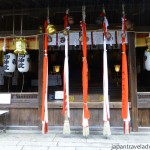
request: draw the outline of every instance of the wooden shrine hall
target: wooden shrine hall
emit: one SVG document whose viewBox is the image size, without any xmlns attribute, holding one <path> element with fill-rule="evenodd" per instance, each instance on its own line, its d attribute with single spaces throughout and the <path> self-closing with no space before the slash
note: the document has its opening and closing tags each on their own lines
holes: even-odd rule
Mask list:
<svg viewBox="0 0 150 150">
<path fill-rule="evenodd" d="M 107 77 L 108 84 L 106 87 L 108 90 L 108 101 L 110 112 L 110 127 L 116 128 L 123 128 L 124 121 L 122 117 L 122 107 L 124 107 L 122 99 L 122 94 L 123 88 L 122 84 L 123 56 L 122 45 L 125 45 L 126 50 L 127 72 L 128 96 L 127 103 L 130 114 L 130 123 L 131 131 L 137 132 L 141 129 L 148 129 L 150 126 L 150 82 L 149 78 L 150 74 L 150 23 L 149 19 L 150 11 L 150 1 L 146 0 L 123 0 L 125 1 L 109 0 L 101 1 L 95 0 L 91 1 L 71 0 L 58 1 L 50 0 L 14 0 L 1 1 L 0 10 L 0 111 L 8 110 L 7 114 L 0 116 L 0 122 L 6 121 L 7 129 L 31 129 L 40 130 L 42 126 L 41 117 L 41 112 L 47 112 L 47 118 L 48 126 L 54 128 L 63 127 L 65 118 L 62 114 L 63 109 L 70 112 L 69 120 L 71 128 L 78 128 L 82 127 L 82 121 L 83 105 L 86 104 L 90 113 L 89 124 L 90 128 L 98 129 L 103 128 L 104 111 L 103 109 L 105 101 L 104 78 L 104 49 L 106 49 L 107 59 Z M 88 82 L 86 99 L 84 102 L 84 78 L 83 64 L 85 57 L 88 65 L 88 73 L 85 82 Z M 67 105 L 64 104 L 65 90 L 69 92 Z M 68 69 L 65 65 L 64 60 L 68 61 Z M 43 92 L 45 92 L 44 101 L 43 103 Z M 85 47 L 86 55 L 82 51 Z M 124 28 L 123 18 L 126 24 Z M 8 65 L 12 60 L 12 65 Z M 47 66 L 44 65 L 47 60 Z M 43 74 L 46 69 L 47 73 Z M 66 84 L 70 85 L 67 88 Z"/>
</svg>

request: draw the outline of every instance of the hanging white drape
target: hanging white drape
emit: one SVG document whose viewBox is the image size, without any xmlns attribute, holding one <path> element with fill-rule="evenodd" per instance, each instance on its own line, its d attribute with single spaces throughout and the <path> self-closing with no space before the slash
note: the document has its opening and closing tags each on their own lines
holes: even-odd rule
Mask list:
<svg viewBox="0 0 150 150">
<path fill-rule="evenodd" d="M 103 107 L 103 121 L 109 121 L 110 117 L 109 105 L 108 90 L 108 71 L 107 58 L 107 54 L 106 43 L 106 39 L 104 36 L 104 45 L 103 60 L 103 94 L 104 98 Z"/>
<path fill-rule="evenodd" d="M 66 110 L 67 112 L 68 118 L 70 118 L 70 114 L 69 101 L 69 72 L 68 57 L 68 35 L 65 35 L 65 53 L 64 68 L 64 95 L 65 99 L 64 100 L 63 111 L 64 115 Z"/>
</svg>

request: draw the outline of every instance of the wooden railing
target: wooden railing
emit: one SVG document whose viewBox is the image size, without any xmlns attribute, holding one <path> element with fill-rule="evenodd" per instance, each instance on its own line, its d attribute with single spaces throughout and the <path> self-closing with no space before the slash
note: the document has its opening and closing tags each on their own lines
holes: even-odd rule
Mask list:
<svg viewBox="0 0 150 150">
<path fill-rule="evenodd" d="M 27 92 L 25 93 L 11 93 L 11 102 L 10 104 L 6 104 L 0 105 L 0 108 L 4 108 L 2 109 L 9 108 L 37 108 L 39 107 L 38 92 Z M 138 108 L 150 108 L 150 92 L 137 92 L 137 100 Z M 103 105 L 101 101 L 93 102 L 95 101 L 91 99 L 89 102 L 89 107 L 94 108 L 102 108 Z M 75 101 L 71 103 L 71 108 L 78 108 L 82 107 L 82 101 Z M 60 103 L 56 102 L 49 102 L 49 108 L 61 108 L 61 101 Z M 110 102 L 110 108 L 121 108 L 121 102 Z M 81 99 L 81 97 L 77 97 L 75 98 Z M 93 99 L 95 98 L 97 97 L 93 97 Z"/>
<path fill-rule="evenodd" d="M 9 104 L 4 105 L 0 105 L 0 108 L 38 108 L 38 92 L 26 92 L 24 93 L 11 93 L 11 103 Z"/>
<path fill-rule="evenodd" d="M 150 92 L 137 92 L 137 100 L 138 108 L 150 108 Z"/>
</svg>

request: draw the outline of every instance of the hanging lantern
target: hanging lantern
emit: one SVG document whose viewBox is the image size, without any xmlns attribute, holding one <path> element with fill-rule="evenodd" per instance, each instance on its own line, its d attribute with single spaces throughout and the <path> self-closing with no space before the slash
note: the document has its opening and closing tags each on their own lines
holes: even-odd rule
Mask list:
<svg viewBox="0 0 150 150">
<path fill-rule="evenodd" d="M 21 55 L 20 53 L 18 56 L 18 71 L 21 72 L 28 72 L 29 68 L 29 61 L 30 57 L 29 59 L 29 54 Z"/>
<path fill-rule="evenodd" d="M 145 69 L 148 71 L 150 71 L 150 37 L 146 37 L 146 41 L 148 48 L 144 53 L 145 63 Z"/>
<path fill-rule="evenodd" d="M 150 50 L 148 49 L 144 52 L 145 64 L 145 69 L 148 71 L 150 71 Z"/>
<path fill-rule="evenodd" d="M 56 26 L 55 26 L 52 24 L 48 24 L 47 28 L 47 32 L 52 35 L 52 34 L 56 33 Z"/>
<path fill-rule="evenodd" d="M 115 72 L 119 72 L 120 70 L 120 65 L 114 65 L 115 71 Z"/>
<path fill-rule="evenodd" d="M 4 60 L 3 67 L 5 72 L 14 72 L 16 67 L 16 58 L 15 54 L 11 53 L 6 54 L 4 56 Z"/>
<path fill-rule="evenodd" d="M 60 66 L 58 65 L 54 66 L 53 65 L 53 70 L 55 73 L 59 73 L 60 71 Z"/>
<path fill-rule="evenodd" d="M 23 55 L 27 53 L 26 48 L 26 40 L 22 38 L 18 38 L 17 40 L 16 38 L 16 51 L 15 49 L 14 53 L 18 54 L 18 53 L 22 55 Z"/>
</svg>

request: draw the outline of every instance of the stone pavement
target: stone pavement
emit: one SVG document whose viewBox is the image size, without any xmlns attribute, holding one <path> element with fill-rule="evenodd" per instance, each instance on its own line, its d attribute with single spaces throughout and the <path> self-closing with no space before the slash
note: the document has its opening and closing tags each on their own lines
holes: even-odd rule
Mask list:
<svg viewBox="0 0 150 150">
<path fill-rule="evenodd" d="M 61 131 L 50 130 L 48 134 L 44 135 L 39 131 L 33 131 L 11 130 L 7 130 L 7 132 L 5 133 L 0 133 L 0 150 L 109 150 L 130 149 L 141 149 L 143 150 L 150 149 L 150 132 L 140 132 L 136 133 L 132 131 L 130 135 L 124 135 L 121 130 L 121 132 L 112 132 L 112 136 L 108 139 L 104 138 L 102 134 L 102 131 L 95 131 L 90 132 L 90 134 L 88 138 L 83 137 L 82 134 L 81 130 L 77 132 L 73 132 L 68 136 L 64 136 Z"/>
</svg>

